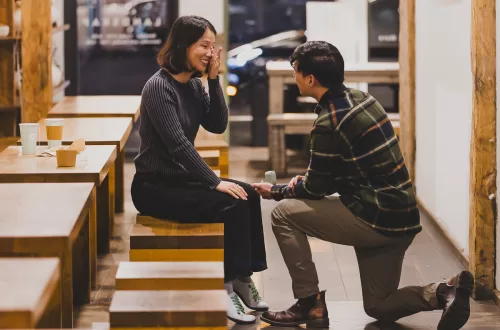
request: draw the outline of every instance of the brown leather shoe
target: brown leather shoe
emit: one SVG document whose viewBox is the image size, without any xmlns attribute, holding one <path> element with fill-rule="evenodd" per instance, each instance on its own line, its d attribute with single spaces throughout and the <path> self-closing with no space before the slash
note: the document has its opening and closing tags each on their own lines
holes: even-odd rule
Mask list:
<svg viewBox="0 0 500 330">
<path fill-rule="evenodd" d="M 440 321 L 437 327 L 438 330 L 457 330 L 462 328 L 468 320 L 470 315 L 470 299 L 474 284 L 474 277 L 469 271 L 463 271 L 449 279 L 447 283 L 443 283 L 437 292 L 438 300 L 443 311 Z"/>
<path fill-rule="evenodd" d="M 328 313 L 325 301 L 325 290 L 319 293 L 309 297 L 298 299 L 298 301 L 288 309 L 284 311 L 274 312 L 270 311 L 262 313 L 261 320 L 274 326 L 289 327 L 294 327 L 305 323 L 308 328 L 329 328 L 329 322 Z"/>
</svg>

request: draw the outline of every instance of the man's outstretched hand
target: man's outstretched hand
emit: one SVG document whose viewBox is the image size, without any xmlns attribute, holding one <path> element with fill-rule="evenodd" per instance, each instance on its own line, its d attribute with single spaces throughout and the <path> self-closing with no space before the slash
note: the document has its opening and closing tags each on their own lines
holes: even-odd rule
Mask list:
<svg viewBox="0 0 500 330">
<path fill-rule="evenodd" d="M 254 183 L 251 185 L 260 196 L 265 199 L 273 199 L 272 195 L 271 194 L 271 190 L 273 186 L 271 183 L 263 182 L 259 183 Z"/>
</svg>

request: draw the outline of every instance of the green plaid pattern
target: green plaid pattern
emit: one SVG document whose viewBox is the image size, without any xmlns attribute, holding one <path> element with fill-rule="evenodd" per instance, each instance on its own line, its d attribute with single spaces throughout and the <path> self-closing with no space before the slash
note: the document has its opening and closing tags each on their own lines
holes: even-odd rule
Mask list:
<svg viewBox="0 0 500 330">
<path fill-rule="evenodd" d="M 311 159 L 305 178 L 293 188 L 289 188 L 285 185 L 276 185 L 271 189 L 274 199 L 279 200 L 284 198 L 319 199 L 337 192 L 342 202 L 352 213 L 372 227 L 388 235 L 413 235 L 421 231 L 420 219 L 414 189 L 400 149 L 397 137 L 384 109 L 370 94 L 354 89 L 344 87 L 341 91 L 335 92 L 330 90 L 322 97 L 315 110 L 318 115 L 311 132 Z"/>
</svg>

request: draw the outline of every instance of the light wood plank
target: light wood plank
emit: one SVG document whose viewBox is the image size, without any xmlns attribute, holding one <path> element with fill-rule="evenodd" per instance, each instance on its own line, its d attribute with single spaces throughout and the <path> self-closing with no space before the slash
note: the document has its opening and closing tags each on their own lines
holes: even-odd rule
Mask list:
<svg viewBox="0 0 500 330">
<path fill-rule="evenodd" d="M 54 118 L 59 117 L 65 118 L 74 117 L 127 117 L 132 118 L 135 122 L 139 119 L 141 96 L 139 95 L 120 95 L 116 96 L 112 95 L 104 95 L 100 96 L 66 96 L 55 106 L 49 112 L 48 117 Z"/>
<path fill-rule="evenodd" d="M 495 200 L 496 190 L 496 84 L 496 0 L 472 0 L 471 45 L 473 94 L 472 130 L 470 160 L 470 218 L 469 241 L 469 266 L 475 278 L 476 283 L 473 295 L 475 299 L 491 299 L 494 287 L 495 253 L 495 230 L 496 206 Z"/>
<path fill-rule="evenodd" d="M 61 280 L 60 273 L 60 266 L 58 258 L 0 258 L 0 290 L 2 294 L 0 301 L 0 329 L 13 328 L 35 328 L 45 316 L 47 319 L 46 326 L 57 328 L 61 326 L 61 311 L 60 306 L 51 312 L 51 304 L 57 304 L 60 300 L 58 288 Z M 53 315 L 45 315 L 52 312 Z"/>
<path fill-rule="evenodd" d="M 226 326 L 227 294 L 225 290 L 197 290 L 195 291 L 116 291 L 109 309 L 110 315 L 110 328 L 123 327 L 215 327 Z"/>
<path fill-rule="evenodd" d="M 116 275 L 116 290 L 216 290 L 224 288 L 224 271 L 223 262 L 120 262 Z"/>
<path fill-rule="evenodd" d="M 399 92 L 399 102 L 400 124 L 396 129 L 400 138 L 403 155 L 411 179 L 415 182 L 415 152 L 416 148 L 415 127 L 415 0 L 409 0 L 407 1 L 400 1 L 399 12 L 400 17 L 399 50 L 399 63 L 400 67 L 399 74 L 400 87 Z"/>
</svg>

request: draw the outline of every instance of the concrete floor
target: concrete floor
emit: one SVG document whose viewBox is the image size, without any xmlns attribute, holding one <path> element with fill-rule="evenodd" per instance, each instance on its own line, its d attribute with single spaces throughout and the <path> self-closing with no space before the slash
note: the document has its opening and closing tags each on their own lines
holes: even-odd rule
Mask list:
<svg viewBox="0 0 500 330">
<path fill-rule="evenodd" d="M 439 311 L 422 313 L 405 318 L 390 326 L 382 326 L 366 315 L 363 309 L 359 272 L 353 248 L 329 243 L 312 238 L 310 241 L 320 281 L 320 287 L 327 290 L 326 296 L 329 309 L 331 329 L 347 330 L 368 329 L 435 329 L 441 313 Z M 111 253 L 101 258 L 98 264 L 98 288 L 93 292 L 90 304 L 83 306 L 75 315 L 75 327 L 92 329 L 109 328 L 109 315 L 108 310 L 114 289 L 114 279 L 118 262 L 128 260 L 129 237 L 128 232 L 135 220 L 136 211 L 130 198 L 130 183 L 135 170 L 133 163 L 127 163 L 125 172 L 126 178 L 126 198 L 125 212 L 117 216 L 112 243 Z M 436 281 L 449 277 L 462 269 L 460 262 L 455 258 L 452 252 L 428 223 L 429 219 L 423 218 L 424 231 L 419 234 L 406 254 L 400 286 L 417 285 Z M 274 310 L 288 308 L 294 301 L 291 290 L 291 281 L 270 226 L 270 214 L 275 201 L 262 201 L 264 227 L 269 269 L 262 273 L 254 274 L 254 280 L 257 284 L 262 295 Z M 232 147 L 230 154 L 230 168 L 231 178 L 248 182 L 260 182 L 266 170 L 267 148 Z M 462 329 L 500 329 L 500 309 L 492 302 L 472 302 L 472 314 L 468 324 Z M 241 328 L 252 329 L 265 327 L 268 325 L 258 323 L 252 326 L 237 326 L 229 321 L 228 326 L 235 329 Z M 291 168 L 290 177 L 301 172 L 300 168 Z M 288 182 L 289 178 L 285 178 L 280 181 Z"/>
</svg>

